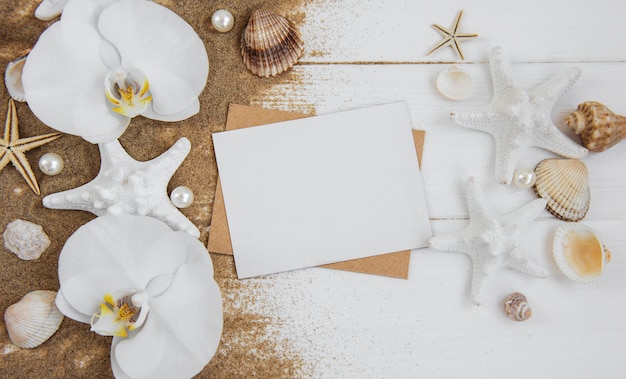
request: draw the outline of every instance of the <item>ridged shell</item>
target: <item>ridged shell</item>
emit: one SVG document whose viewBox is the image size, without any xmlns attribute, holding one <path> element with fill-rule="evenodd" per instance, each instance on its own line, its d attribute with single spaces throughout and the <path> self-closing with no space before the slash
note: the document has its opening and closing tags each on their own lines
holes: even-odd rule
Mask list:
<svg viewBox="0 0 626 379">
<path fill-rule="evenodd" d="M 606 248 L 595 230 L 588 226 L 581 223 L 566 223 L 556 230 L 553 242 L 553 254 L 558 267 L 566 277 L 577 282 L 584 283 L 590 282 L 598 278 L 604 270 L 606 264 L 611 260 L 611 252 Z"/>
<path fill-rule="evenodd" d="M 567 221 L 578 221 L 584 218 L 589 208 L 590 202 L 590 195 L 588 173 L 586 165 L 581 161 L 577 159 L 545 159 L 539 163 L 535 169 L 536 181 L 534 188 L 535 192 L 538 196 L 547 200 L 546 208 L 554 215 L 558 218 Z"/>
<path fill-rule="evenodd" d="M 260 77 L 274 76 L 287 70 L 293 66 L 303 54 L 303 43 L 299 32 L 293 23 L 289 20 L 266 10 L 261 9 L 253 12 L 247 25 L 242 34 L 242 46 L 241 50 L 244 63 L 249 70 Z"/>
<path fill-rule="evenodd" d="M 532 316 L 532 310 L 530 307 L 526 298 L 523 294 L 518 292 L 514 292 L 509 295 L 505 298 L 504 305 L 504 309 L 506 314 L 509 319 L 516 321 L 524 321 L 528 319 Z"/>
<path fill-rule="evenodd" d="M 31 292 L 26 295 L 18 302 L 8 307 L 5 312 L 4 317 L 10 340 L 15 345 L 22 348 L 33 348 L 38 346 L 51 337 L 58 329 L 64 317 L 55 305 L 56 292 L 45 290 L 37 290 Z"/>
<path fill-rule="evenodd" d="M 626 117 L 621 116 L 614 113 L 601 103 L 593 101 L 588 101 L 578 105 L 577 110 L 568 116 L 565 120 L 568 126 L 573 129 L 575 133 L 580 135 L 582 145 L 591 151 L 599 152 L 608 149 L 626 138 Z"/>
<path fill-rule="evenodd" d="M 24 102 L 26 101 L 25 94 L 22 82 L 22 72 L 29 50 L 23 54 L 23 55 L 8 63 L 5 72 L 5 85 L 9 94 L 15 101 Z"/>
<path fill-rule="evenodd" d="M 29 260 L 38 259 L 49 246 L 51 242 L 41 226 L 37 224 L 28 221 L 17 219 L 8 224 L 3 234 L 5 248 L 24 260 Z"/>
</svg>

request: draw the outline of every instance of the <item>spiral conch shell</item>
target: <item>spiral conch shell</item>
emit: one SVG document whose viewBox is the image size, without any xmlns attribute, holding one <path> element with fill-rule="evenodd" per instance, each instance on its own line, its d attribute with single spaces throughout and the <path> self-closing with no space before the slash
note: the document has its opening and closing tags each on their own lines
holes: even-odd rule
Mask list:
<svg viewBox="0 0 626 379">
<path fill-rule="evenodd" d="M 593 101 L 588 101 L 578 105 L 577 110 L 570 114 L 565 120 L 567 124 L 575 133 L 580 135 L 582 145 L 591 151 L 600 152 L 605 150 L 613 146 L 618 143 L 626 137 L 626 117 L 621 116 L 614 113 L 601 103 Z"/>
<path fill-rule="evenodd" d="M 588 226 L 581 223 L 568 223 L 561 226 L 556 230 L 553 242 L 553 254 L 557 265 L 564 275 L 570 279 L 580 283 L 588 283 L 598 278 L 602 273 L 606 265 L 611 260 L 611 253 L 604 245 L 595 230 Z"/>
<path fill-rule="evenodd" d="M 560 159 L 552 158 L 541 161 L 535 169 L 536 181 L 534 187 L 535 192 L 538 196 L 547 200 L 546 208 L 554 215 L 558 218 L 567 221 L 578 221 L 584 218 L 589 208 L 591 195 L 590 194 L 588 172 L 586 165 L 581 161 L 577 159 Z"/>
<path fill-rule="evenodd" d="M 244 63 L 249 70 L 260 77 L 274 76 L 287 70 L 293 66 L 303 54 L 303 43 L 299 32 L 293 22 L 281 16 L 272 13 L 264 9 L 260 9 L 253 12 L 247 25 L 242 34 L 242 45 L 241 50 Z"/>
<path fill-rule="evenodd" d="M 10 340 L 15 345 L 22 348 L 33 348 L 38 346 L 51 337 L 58 329 L 64 317 L 55 304 L 56 292 L 45 290 L 37 290 L 31 292 L 26 295 L 18 302 L 8 307 L 5 312 L 4 317 Z"/>
<path fill-rule="evenodd" d="M 523 294 L 518 292 L 514 292 L 506 297 L 504 304 L 504 309 L 506 314 L 509 319 L 516 321 L 524 321 L 528 319 L 532 316 L 532 310 L 530 307 L 526 298 Z"/>
</svg>

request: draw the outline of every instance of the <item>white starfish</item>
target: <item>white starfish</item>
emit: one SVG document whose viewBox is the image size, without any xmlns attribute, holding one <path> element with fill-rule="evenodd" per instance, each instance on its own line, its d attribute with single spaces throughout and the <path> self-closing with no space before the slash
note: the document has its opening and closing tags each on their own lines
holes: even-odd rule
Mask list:
<svg viewBox="0 0 626 379">
<path fill-rule="evenodd" d="M 452 112 L 451 116 L 459 124 L 465 127 L 489 133 L 496 139 L 496 158 L 495 167 L 496 179 L 503 184 L 509 184 L 523 151 L 532 146 L 540 147 L 569 158 L 582 158 L 586 156 L 587 150 L 561 133 L 551 120 L 550 114 L 555 101 L 569 89 L 581 74 L 580 68 L 572 68 L 558 75 L 529 91 L 519 89 L 516 85 L 509 66 L 503 59 L 501 48 L 495 47 L 490 53 L 489 64 L 493 83 L 494 95 L 491 103 L 481 109 L 465 112 Z"/>
<path fill-rule="evenodd" d="M 481 192 L 474 177 L 470 177 L 467 181 L 465 189 L 470 219 L 469 224 L 462 230 L 458 232 L 432 237 L 430 241 L 430 246 L 437 250 L 463 252 L 471 258 L 473 267 L 471 289 L 471 299 L 475 305 L 480 305 L 482 292 L 490 275 L 504 267 L 516 270 L 536 277 L 546 277 L 548 272 L 523 254 L 519 249 L 520 231 L 523 226 L 536 218 L 545 208 L 546 203 L 545 199 L 537 199 L 508 214 L 495 216 L 486 210 Z"/>
<path fill-rule="evenodd" d="M 141 162 L 134 159 L 126 152 L 118 141 L 99 144 L 101 159 L 100 171 L 92 181 L 80 187 L 46 196 L 43 200 L 43 205 L 48 208 L 82 210 L 88 211 L 98 216 L 109 214 L 133 214 L 151 216 L 163 221 L 176 230 L 182 230 L 196 237 L 200 235 L 198 228 L 181 213 L 171 202 L 167 194 L 167 185 L 171 177 L 190 151 L 191 144 L 187 138 L 181 138 L 163 154 L 149 161 Z"/>
</svg>

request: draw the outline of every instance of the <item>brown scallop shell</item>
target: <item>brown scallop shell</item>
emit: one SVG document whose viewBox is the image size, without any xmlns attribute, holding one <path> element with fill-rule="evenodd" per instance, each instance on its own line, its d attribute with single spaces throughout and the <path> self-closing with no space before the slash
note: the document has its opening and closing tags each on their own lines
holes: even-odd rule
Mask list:
<svg viewBox="0 0 626 379">
<path fill-rule="evenodd" d="M 247 25 L 242 34 L 242 45 L 241 50 L 244 63 L 249 70 L 260 77 L 274 76 L 287 70 L 293 66 L 303 54 L 303 42 L 300 34 L 292 21 L 263 9 L 259 9 L 253 12 Z"/>
<path fill-rule="evenodd" d="M 614 113 L 601 103 L 593 101 L 588 101 L 578 105 L 578 109 L 568 116 L 565 121 L 569 127 L 573 129 L 575 133 L 580 135 L 582 145 L 589 150 L 598 152 L 603 151 L 613 146 L 626 138 L 626 117 L 621 116 Z"/>
<path fill-rule="evenodd" d="M 589 208 L 590 202 L 590 194 L 588 172 L 586 165 L 581 161 L 577 159 L 545 159 L 539 163 L 535 169 L 536 181 L 534 188 L 535 192 L 538 196 L 547 200 L 546 209 L 558 218 L 567 221 L 578 221 L 584 218 Z"/>
</svg>

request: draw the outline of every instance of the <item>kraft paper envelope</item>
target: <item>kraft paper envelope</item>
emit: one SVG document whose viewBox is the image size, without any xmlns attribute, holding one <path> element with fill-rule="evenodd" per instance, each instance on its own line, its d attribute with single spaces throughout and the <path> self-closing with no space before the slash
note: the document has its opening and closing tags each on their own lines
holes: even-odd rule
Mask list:
<svg viewBox="0 0 626 379">
<path fill-rule="evenodd" d="M 325 265 L 323 267 L 402 278 L 407 278 L 410 255 L 409 249 L 395 253 L 385 254 Z M 229 112 L 226 129 L 229 130 L 254 126 L 305 117 L 305 115 L 291 112 L 286 112 L 236 105 L 231 105 Z M 232 248 L 221 187 L 219 178 L 215 198 L 211 230 L 207 248 L 212 252 L 227 254 L 232 254 Z M 424 132 L 412 130 L 414 147 L 420 160 L 423 143 Z M 431 233 L 428 226 L 428 233 Z"/>
</svg>

